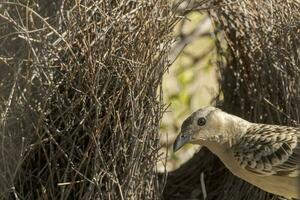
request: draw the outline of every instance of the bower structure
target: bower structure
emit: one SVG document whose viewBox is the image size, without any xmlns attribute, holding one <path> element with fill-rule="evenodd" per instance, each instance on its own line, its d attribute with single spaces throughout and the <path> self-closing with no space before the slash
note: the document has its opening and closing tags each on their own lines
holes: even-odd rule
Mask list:
<svg viewBox="0 0 300 200">
<path fill-rule="evenodd" d="M 1 43 L 0 58 L 1 69 L 0 78 L 0 161 L 0 199 L 159 199 L 161 194 L 155 169 L 158 155 L 159 135 L 159 123 L 164 109 L 161 94 L 161 85 L 162 77 L 168 66 L 167 53 L 172 39 L 169 34 L 177 18 L 173 15 L 172 8 L 167 0 L 133 1 L 122 0 L 114 1 L 63 1 L 42 0 L 38 1 L 9 1 L 0 4 Z"/>
<path fill-rule="evenodd" d="M 222 109 L 253 122 L 299 126 L 300 122 L 300 44 L 299 37 L 300 23 L 300 3 L 296 1 L 264 0 L 244 0 L 242 1 L 212 1 L 202 7 L 211 8 L 209 12 L 217 27 L 222 31 L 216 35 L 216 42 L 218 53 L 218 66 L 220 73 L 220 92 L 223 96 L 223 100 L 218 104 Z M 220 161 L 207 150 L 203 148 L 192 159 L 177 170 L 169 173 L 167 182 L 164 192 L 165 199 L 203 199 L 206 195 L 208 200 L 262 200 L 277 199 L 279 198 L 260 190 L 232 175 L 223 165 Z"/>
</svg>

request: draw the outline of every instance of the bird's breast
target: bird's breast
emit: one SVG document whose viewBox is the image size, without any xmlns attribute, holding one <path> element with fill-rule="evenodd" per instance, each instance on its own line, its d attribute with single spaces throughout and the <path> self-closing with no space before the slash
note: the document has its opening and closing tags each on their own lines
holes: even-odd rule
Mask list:
<svg viewBox="0 0 300 200">
<path fill-rule="evenodd" d="M 300 194 L 298 186 L 299 182 L 298 177 L 289 177 L 273 175 L 267 176 L 262 176 L 247 170 L 240 166 L 235 158 L 232 150 L 226 145 L 222 145 L 217 143 L 210 142 L 204 145 L 220 159 L 223 163 L 234 175 L 259 188 L 270 193 L 291 198 L 300 198 Z"/>
</svg>

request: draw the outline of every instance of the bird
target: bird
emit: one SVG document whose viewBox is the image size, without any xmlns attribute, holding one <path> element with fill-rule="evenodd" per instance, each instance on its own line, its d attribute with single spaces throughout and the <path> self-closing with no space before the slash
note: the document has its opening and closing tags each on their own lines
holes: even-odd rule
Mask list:
<svg viewBox="0 0 300 200">
<path fill-rule="evenodd" d="M 267 192 L 291 199 L 293 198 L 300 199 L 300 128 L 287 126 L 253 123 L 234 115 L 225 112 L 218 108 L 211 106 L 201 108 L 194 112 L 183 121 L 179 135 L 176 138 L 173 145 L 173 151 L 176 152 L 187 143 L 195 144 L 207 147 L 212 153 L 216 155 L 231 172 L 231 173 L 249 183 Z"/>
</svg>

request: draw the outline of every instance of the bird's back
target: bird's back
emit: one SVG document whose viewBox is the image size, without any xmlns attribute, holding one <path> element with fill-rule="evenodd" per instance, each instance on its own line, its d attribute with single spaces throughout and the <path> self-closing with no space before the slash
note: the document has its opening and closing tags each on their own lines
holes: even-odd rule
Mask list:
<svg viewBox="0 0 300 200">
<path fill-rule="evenodd" d="M 227 168 L 235 175 L 260 188 L 266 191 L 283 196 L 296 198 L 300 198 L 300 128 L 274 125 L 257 124 L 251 123 L 251 124 L 239 140 L 232 146 L 228 146 L 228 144 L 220 144 L 213 142 L 207 143 L 206 146 L 221 159 Z"/>
<path fill-rule="evenodd" d="M 240 164 L 242 166 L 248 170 L 261 175 L 273 175 L 295 177 L 299 177 L 300 173 L 300 128 L 274 125 L 258 124 L 252 124 L 247 130 L 245 134 L 241 138 L 233 147 L 234 155 Z"/>
</svg>

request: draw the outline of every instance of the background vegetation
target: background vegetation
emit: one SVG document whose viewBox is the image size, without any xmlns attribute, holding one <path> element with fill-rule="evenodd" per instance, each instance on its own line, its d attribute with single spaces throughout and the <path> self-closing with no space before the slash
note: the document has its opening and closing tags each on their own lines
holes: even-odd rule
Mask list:
<svg viewBox="0 0 300 200">
<path fill-rule="evenodd" d="M 219 92 L 218 83 L 218 79 L 219 75 L 217 70 L 216 59 L 217 51 L 216 53 L 213 23 L 207 13 L 203 12 L 192 11 L 185 16 L 175 27 L 175 32 L 177 39 L 177 43 L 173 44 L 170 57 L 171 57 L 179 51 L 181 52 L 164 77 L 163 82 L 164 100 L 169 106 L 166 113 L 164 114 L 161 126 L 161 143 L 163 147 L 161 150 L 162 153 L 168 153 L 167 163 L 163 161 L 158 163 L 160 171 L 169 170 L 173 170 L 189 159 L 199 147 L 191 145 L 187 145 L 180 151 L 174 154 L 172 150 L 172 145 L 175 138 L 179 132 L 182 121 L 194 111 L 204 106 L 210 105 Z"/>
<path fill-rule="evenodd" d="M 142 1 L 95 1 L 91 0 L 77 1 L 28 1 L 9 1 L 1 4 L 0 23 L 2 27 L 0 41 L 1 45 L 0 60 L 1 65 L 0 82 L 0 117 L 0 179 L 1 197 L 11 199 L 157 199 L 161 196 L 156 169 L 157 154 L 159 143 L 159 124 L 164 110 L 161 87 L 162 78 L 168 66 L 167 56 L 172 40 L 170 34 L 177 19 L 169 2 L 164 0 Z"/>
<path fill-rule="evenodd" d="M 300 73 L 299 69 L 300 59 L 299 31 L 300 25 L 300 17 L 299 13 L 300 5 L 299 1 L 261 1 L 246 0 L 242 1 L 208 1 L 199 7 L 196 1 L 190 4 L 190 10 L 202 11 L 209 7 L 208 12 L 214 22 L 215 44 L 217 55 L 216 59 L 217 69 L 220 73 L 219 84 L 219 95 L 213 103 L 225 110 L 253 122 L 299 126 L 300 122 Z M 264 192 L 232 175 L 215 156 L 203 147 L 194 157 L 178 169 L 168 174 L 168 181 L 164 193 L 165 199 L 190 199 L 233 200 L 237 199 L 250 200 L 258 200 L 278 199 L 279 197 Z"/>
<path fill-rule="evenodd" d="M 216 157 L 204 148 L 194 155 L 197 150 L 188 146 L 177 155 L 169 151 L 183 119 L 197 108 L 210 104 L 217 105 L 226 111 L 255 122 L 283 124 L 298 126 L 300 121 L 300 89 L 299 52 L 300 6 L 298 1 L 258 0 L 229 1 L 225 0 L 189 0 L 176 3 L 165 0 L 135 1 L 120 0 L 116 1 L 44 1 L 17 0 L 0 4 L 0 148 L 0 197 L 8 199 L 195 199 L 261 200 L 277 199 L 277 197 L 262 191 L 233 176 Z M 168 174 L 164 171 L 178 169 Z"/>
</svg>

